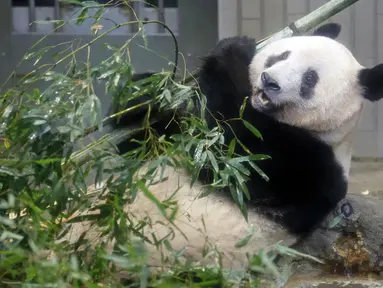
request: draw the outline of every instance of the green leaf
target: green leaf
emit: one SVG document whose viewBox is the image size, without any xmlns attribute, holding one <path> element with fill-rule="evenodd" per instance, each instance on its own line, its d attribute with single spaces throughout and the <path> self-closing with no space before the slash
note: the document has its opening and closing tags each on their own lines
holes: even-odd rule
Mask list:
<svg viewBox="0 0 383 288">
<path fill-rule="evenodd" d="M 233 154 L 235 149 L 236 143 L 236 138 L 233 138 L 230 143 L 229 146 L 228 152 L 228 156 L 229 158 L 232 157 Z"/>
<path fill-rule="evenodd" d="M 104 164 L 103 162 L 99 161 L 97 164 L 97 171 L 95 179 L 95 185 L 99 185 L 101 184 L 103 180 Z"/>
<path fill-rule="evenodd" d="M 96 7 L 101 5 L 97 2 L 95 1 L 83 1 L 83 4 L 88 7 Z"/>
<path fill-rule="evenodd" d="M 113 84 L 116 88 L 117 87 L 121 77 L 121 74 L 120 73 L 116 73 L 115 77 L 114 75 Z"/>
<path fill-rule="evenodd" d="M 233 185 L 234 184 L 229 184 L 229 188 L 231 192 L 233 198 L 236 202 L 240 208 L 242 208 L 244 203 L 243 200 L 243 196 L 238 189 L 238 187 Z"/>
<path fill-rule="evenodd" d="M 236 248 L 239 248 L 244 246 L 247 245 L 251 238 L 254 232 L 254 228 L 252 224 L 250 230 L 248 233 L 245 237 L 238 241 L 237 242 L 235 245 Z"/>
<path fill-rule="evenodd" d="M 166 88 L 163 92 L 163 94 L 166 100 L 170 103 L 171 103 L 172 99 L 170 91 L 167 89 Z"/>
<path fill-rule="evenodd" d="M 104 7 L 102 6 L 103 7 L 99 8 L 94 17 L 96 21 L 99 21 L 101 19 L 103 11 L 104 11 Z"/>
<path fill-rule="evenodd" d="M 0 165 L 8 166 L 17 165 L 20 167 L 28 165 L 34 163 L 43 165 L 62 161 L 62 159 L 60 158 L 53 158 L 34 160 L 26 160 L 14 159 L 10 159 L 0 158 Z"/>
<path fill-rule="evenodd" d="M 48 159 L 42 159 L 33 161 L 37 164 L 44 165 L 45 165 L 53 163 L 60 162 L 62 161 L 62 158 L 52 158 Z"/>
<path fill-rule="evenodd" d="M 7 239 L 15 239 L 20 241 L 24 239 L 24 236 L 8 231 L 4 231 L 4 233 L 3 231 L 0 237 L 0 241 L 3 241 Z"/>
<path fill-rule="evenodd" d="M 38 20 L 34 22 L 37 24 L 61 24 L 65 21 L 61 20 Z"/>
<path fill-rule="evenodd" d="M 167 218 L 165 207 L 149 190 L 144 183 L 140 180 L 136 182 L 138 183 L 137 184 L 138 188 L 142 190 L 146 197 L 156 205 L 162 215 L 166 218 Z"/>
<path fill-rule="evenodd" d="M 78 223 L 86 221 L 97 221 L 99 219 L 99 215 L 97 214 L 82 214 L 82 215 L 74 217 L 67 221 L 67 223 L 73 224 L 74 223 Z"/>
<path fill-rule="evenodd" d="M 266 181 L 269 181 L 270 180 L 268 176 L 254 163 L 253 162 L 249 162 L 249 166 L 250 164 L 254 170 Z"/>
<path fill-rule="evenodd" d="M 87 5 L 83 4 L 84 3 L 78 0 L 59 0 L 59 2 L 67 3 L 72 4 L 78 5 L 81 6 L 85 6 Z"/>
<path fill-rule="evenodd" d="M 32 123 L 37 126 L 38 126 L 46 123 L 47 121 L 45 119 L 39 119 L 41 120 L 36 120 Z"/>
<path fill-rule="evenodd" d="M 205 150 L 202 154 L 198 164 L 197 163 L 198 167 L 202 167 L 205 163 L 207 158 L 207 153 Z"/>
<path fill-rule="evenodd" d="M 260 161 L 270 159 L 271 159 L 273 158 L 268 155 L 264 154 L 253 154 L 248 156 L 249 160 L 254 161 Z"/>
<path fill-rule="evenodd" d="M 275 247 L 279 253 L 286 255 L 287 255 L 290 257 L 300 257 L 310 259 L 322 264 L 325 264 L 325 262 L 315 257 L 298 251 L 289 247 L 283 246 L 278 243 L 274 245 L 276 246 Z"/>
<path fill-rule="evenodd" d="M 235 158 L 235 162 L 241 163 L 242 162 L 259 161 L 264 160 L 271 159 L 271 157 L 265 154 L 252 154 L 247 156 L 237 157 Z"/>
<path fill-rule="evenodd" d="M 83 7 L 81 11 L 79 16 L 76 22 L 76 25 L 79 26 L 89 17 L 87 17 L 88 13 L 88 7 Z"/>
<path fill-rule="evenodd" d="M 250 172 L 245 166 L 240 163 L 240 161 L 238 161 L 238 158 L 233 158 L 228 161 L 228 164 L 232 166 L 242 173 L 248 176 L 250 176 Z"/>
<path fill-rule="evenodd" d="M 114 68 L 112 69 L 111 69 L 105 72 L 98 77 L 98 79 L 105 79 L 114 74 L 118 71 L 118 68 Z"/>
<path fill-rule="evenodd" d="M 259 138 L 263 140 L 261 133 L 251 124 L 247 121 L 246 120 L 242 120 L 244 124 L 246 127 L 247 128 L 258 138 Z"/>
<path fill-rule="evenodd" d="M 265 265 L 274 276 L 279 279 L 281 278 L 281 274 L 279 272 L 277 267 L 271 260 L 267 254 L 263 249 L 259 254 L 263 265 Z"/>
<path fill-rule="evenodd" d="M 245 97 L 245 98 L 240 108 L 240 117 L 242 120 L 243 115 L 247 102 L 248 97 Z"/>
<path fill-rule="evenodd" d="M 115 45 L 113 45 L 109 43 L 104 43 L 104 46 L 108 49 L 114 51 L 119 51 L 120 49 L 121 48 Z"/>
<path fill-rule="evenodd" d="M 207 152 L 207 154 L 214 169 L 218 174 L 219 170 L 218 164 L 214 155 L 209 149 Z"/>
<path fill-rule="evenodd" d="M 342 214 L 339 215 L 331 220 L 328 226 L 331 229 L 335 227 L 344 219 Z"/>
<path fill-rule="evenodd" d="M 10 219 L 7 217 L 0 216 L 0 223 L 1 223 L 5 225 L 10 227 L 14 228 L 16 227 L 15 223 L 16 224 L 14 220 Z"/>
<path fill-rule="evenodd" d="M 200 141 L 197 146 L 194 154 L 194 159 L 195 163 L 199 163 L 200 161 L 201 156 L 202 156 L 204 145 L 204 141 Z"/>
<path fill-rule="evenodd" d="M 71 127 L 67 126 L 59 126 L 55 128 L 62 134 L 67 133 L 71 131 Z"/>
</svg>

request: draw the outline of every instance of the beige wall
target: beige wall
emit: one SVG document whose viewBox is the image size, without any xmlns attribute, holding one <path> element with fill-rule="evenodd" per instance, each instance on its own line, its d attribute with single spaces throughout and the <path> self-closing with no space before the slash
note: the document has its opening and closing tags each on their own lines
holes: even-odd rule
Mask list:
<svg viewBox="0 0 383 288">
<path fill-rule="evenodd" d="M 246 35 L 254 37 L 258 40 L 280 30 L 291 22 L 303 16 L 319 6 L 327 2 L 326 0 L 219 0 L 220 10 L 220 31 L 225 31 L 220 33 L 221 38 L 234 35 Z M 346 45 L 354 54 L 362 65 L 371 66 L 383 61 L 383 0 L 358 0 L 360 1 L 343 11 L 329 20 L 339 22 L 343 26 L 339 41 Z M 354 141 L 354 155 L 362 157 L 383 157 L 383 99 L 381 103 L 366 103 L 362 120 L 358 128 Z M 232 17 L 223 17 L 229 13 Z"/>
</svg>

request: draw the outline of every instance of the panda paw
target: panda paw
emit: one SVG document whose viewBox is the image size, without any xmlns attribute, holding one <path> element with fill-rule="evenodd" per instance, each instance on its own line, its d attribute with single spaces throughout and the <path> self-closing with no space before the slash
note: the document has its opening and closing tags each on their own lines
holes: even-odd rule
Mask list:
<svg viewBox="0 0 383 288">
<path fill-rule="evenodd" d="M 321 223 L 325 220 L 327 215 L 336 207 L 327 203 L 320 206 L 318 202 L 314 205 L 310 205 L 306 204 L 303 208 L 302 206 L 297 206 L 292 209 L 284 214 L 281 220 L 283 226 L 291 233 L 301 236 L 306 236 L 310 234 L 319 227 Z"/>
</svg>

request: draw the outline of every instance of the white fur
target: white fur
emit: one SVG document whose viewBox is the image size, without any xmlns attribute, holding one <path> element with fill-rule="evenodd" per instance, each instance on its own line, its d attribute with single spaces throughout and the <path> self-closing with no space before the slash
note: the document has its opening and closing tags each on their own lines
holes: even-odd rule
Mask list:
<svg viewBox="0 0 383 288">
<path fill-rule="evenodd" d="M 158 240 L 169 234 L 168 239 L 174 250 L 187 249 L 183 256 L 186 259 L 204 264 L 218 264 L 218 253 L 211 253 L 210 257 L 202 258 L 203 249 L 210 246 L 209 250 L 213 251 L 214 247 L 221 253 L 223 267 L 231 269 L 246 268 L 248 264 L 246 253 L 257 253 L 261 249 L 266 248 L 280 241 L 286 245 L 292 244 L 296 239 L 288 234 L 285 230 L 273 222 L 264 218 L 254 210 L 249 209 L 248 214 L 249 223 L 247 223 L 236 205 L 218 194 L 212 194 L 206 197 L 198 198 L 202 188 L 198 183 L 190 189 L 190 178 L 185 171 L 176 171 L 172 168 L 167 167 L 163 177 L 169 177 L 165 182 L 161 182 L 149 187 L 150 191 L 162 202 L 174 194 L 173 200 L 178 202 L 178 211 L 174 224 L 186 235 L 187 239 L 162 216 L 155 204 L 140 191 L 132 204 L 124 207 L 125 213 L 136 219 L 152 223 L 143 229 L 145 236 L 152 240 L 151 233 L 155 233 Z M 89 222 L 73 223 L 71 230 L 63 240 L 69 240 L 72 244 L 84 231 L 88 231 L 86 238 L 91 240 L 95 243 L 100 243 L 99 232 L 94 228 L 89 227 Z M 153 245 L 145 243 L 150 256 L 149 263 L 153 269 L 163 267 L 160 251 Z M 235 244 L 249 233 L 251 226 L 249 222 L 253 225 L 254 231 L 248 244 L 240 248 L 236 248 Z M 162 245 L 162 251 L 166 256 L 170 255 Z M 113 242 L 108 247 L 111 252 Z"/>
</svg>

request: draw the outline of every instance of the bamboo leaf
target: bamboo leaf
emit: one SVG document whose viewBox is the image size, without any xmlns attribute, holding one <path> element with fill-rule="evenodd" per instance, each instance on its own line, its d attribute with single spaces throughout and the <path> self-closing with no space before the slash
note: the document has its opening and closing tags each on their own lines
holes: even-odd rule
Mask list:
<svg viewBox="0 0 383 288">
<path fill-rule="evenodd" d="M 243 115 L 247 102 L 248 97 L 245 97 L 243 102 L 240 108 L 240 117 L 242 120 Z"/>
<path fill-rule="evenodd" d="M 76 22 L 76 25 L 79 26 L 87 19 L 88 11 L 88 7 L 83 7 L 81 11 Z"/>
<path fill-rule="evenodd" d="M 252 224 L 250 230 L 248 233 L 245 237 L 240 240 L 236 242 L 235 247 L 238 248 L 245 247 L 243 246 L 247 245 L 251 238 L 254 232 L 254 228 Z"/>
<path fill-rule="evenodd" d="M 59 0 L 59 2 L 71 4 L 73 4 L 81 6 L 86 6 L 86 5 L 82 3 L 84 2 L 77 0 Z"/>
<path fill-rule="evenodd" d="M 65 22 L 62 20 L 35 20 L 37 21 L 33 21 L 37 24 L 61 24 Z"/>
<path fill-rule="evenodd" d="M 208 150 L 207 153 L 208 156 L 214 169 L 218 174 L 219 170 L 218 164 L 214 155 L 211 151 Z"/>
<path fill-rule="evenodd" d="M 246 127 L 247 128 L 258 138 L 263 139 L 261 133 L 251 124 L 247 121 L 246 120 L 242 120 L 244 124 Z"/>
<path fill-rule="evenodd" d="M 235 149 L 236 143 L 236 138 L 233 138 L 230 142 L 228 152 L 228 156 L 229 158 L 232 157 L 233 154 Z"/>
<path fill-rule="evenodd" d="M 140 180 L 137 183 L 137 187 L 142 190 L 146 197 L 156 205 L 162 215 L 166 218 L 167 218 L 167 216 L 166 211 L 164 206 L 149 190 L 144 183 Z"/>
</svg>

